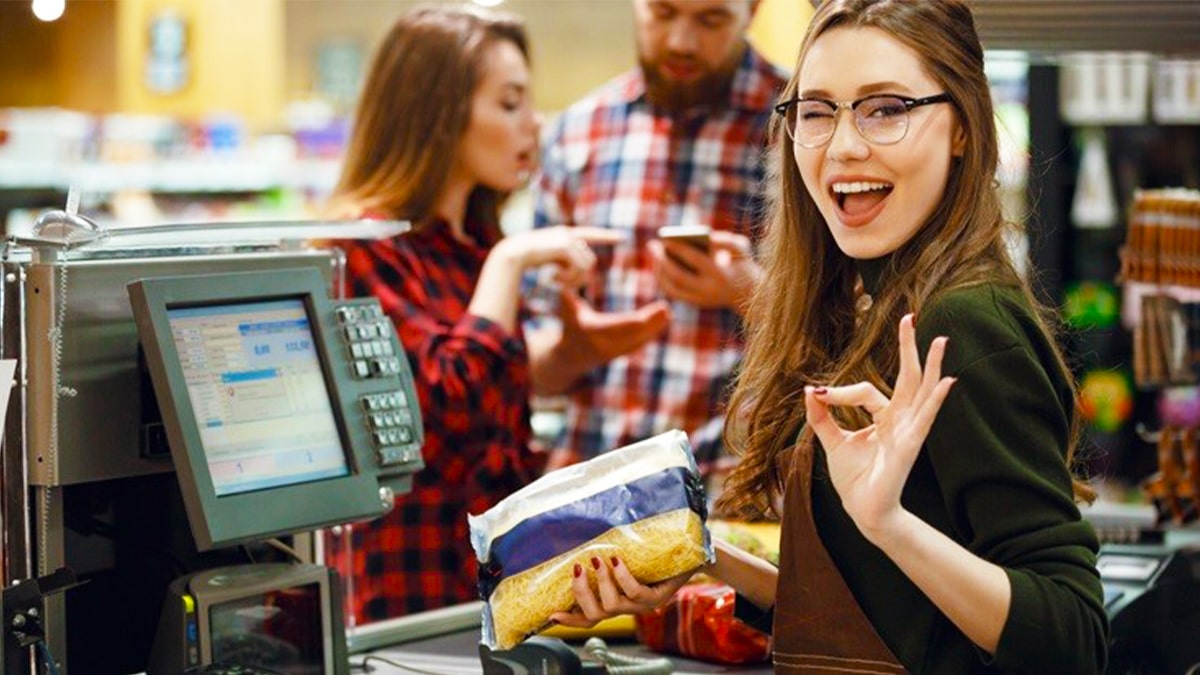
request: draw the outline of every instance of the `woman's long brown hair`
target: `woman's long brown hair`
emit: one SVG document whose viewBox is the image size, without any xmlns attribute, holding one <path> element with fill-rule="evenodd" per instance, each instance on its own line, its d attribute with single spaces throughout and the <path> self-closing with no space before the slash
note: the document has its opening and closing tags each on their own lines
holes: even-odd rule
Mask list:
<svg viewBox="0 0 1200 675">
<path fill-rule="evenodd" d="M 444 187 L 470 119 L 472 96 L 478 84 L 489 48 L 499 41 L 510 41 L 529 59 L 528 42 L 523 22 L 513 15 L 469 6 L 420 6 L 402 15 L 378 47 L 362 89 L 340 177 L 329 202 L 329 213 L 336 217 L 356 217 L 367 211 L 411 221 L 417 230 L 430 222 L 435 201 Z M 489 228 L 493 237 L 499 237 L 499 211 L 506 195 L 481 186 L 470 195 L 466 220 Z"/>
<path fill-rule="evenodd" d="M 1068 382 L 1074 381 L 1050 329 L 1049 316 L 1014 267 L 1005 238 L 1017 228 L 1003 219 L 995 176 L 998 163 L 998 142 L 990 93 L 983 66 L 984 55 L 969 7 L 959 0 L 829 0 L 819 5 L 803 42 L 796 70 L 779 100 L 794 98 L 805 57 L 814 40 L 835 27 L 872 27 L 886 32 L 918 54 L 928 73 L 949 93 L 966 137 L 965 154 L 953 164 L 942 202 L 914 237 L 890 256 L 889 286 L 874 295 L 870 312 L 855 312 L 858 278 L 855 261 L 840 251 L 803 182 L 778 118 L 772 121 L 773 146 L 768 179 L 773 187 L 761 250 L 764 274 L 750 301 L 746 355 L 728 409 L 726 443 L 741 459 L 725 484 L 717 509 L 747 516 L 761 516 L 774 510 L 773 496 L 781 491 L 791 451 L 811 452 L 812 434 L 799 435 L 804 426 L 803 388 L 806 384 L 869 381 L 888 394 L 899 363 L 895 327 L 904 313 L 919 312 L 934 296 L 953 288 L 992 282 L 1020 289 L 1042 316 L 1039 327 L 1050 339 L 1056 362 Z M 862 412 L 839 410 L 836 414 L 845 426 L 860 428 L 870 422 Z M 1075 497 L 1089 499 L 1094 495 L 1085 483 L 1074 480 Z M 1076 414 L 1066 460 L 1071 463 L 1078 435 Z"/>
</svg>

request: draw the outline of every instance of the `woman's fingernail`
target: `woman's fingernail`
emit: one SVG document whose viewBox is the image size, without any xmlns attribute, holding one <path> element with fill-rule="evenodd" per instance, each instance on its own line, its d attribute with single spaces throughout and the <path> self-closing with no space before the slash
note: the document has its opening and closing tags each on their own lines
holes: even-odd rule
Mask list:
<svg viewBox="0 0 1200 675">
<path fill-rule="evenodd" d="M 577 578 L 581 576 L 583 571 L 580 564 L 576 563 L 574 566 L 574 577 Z"/>
<path fill-rule="evenodd" d="M 824 395 L 828 393 L 827 387 L 818 387 L 813 390 L 814 395 L 818 395 L 819 396 Z"/>
<path fill-rule="evenodd" d="M 616 569 L 619 565 L 619 560 L 617 557 L 613 556 L 611 559 L 611 566 Z"/>
<path fill-rule="evenodd" d="M 597 557 L 591 557 L 591 563 L 594 569 L 599 570 L 601 566 L 601 560 Z"/>
</svg>

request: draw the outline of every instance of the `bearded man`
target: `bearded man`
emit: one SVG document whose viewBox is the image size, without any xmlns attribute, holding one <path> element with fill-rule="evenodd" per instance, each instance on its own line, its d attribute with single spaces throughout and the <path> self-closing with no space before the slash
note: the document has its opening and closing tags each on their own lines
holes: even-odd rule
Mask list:
<svg viewBox="0 0 1200 675">
<path fill-rule="evenodd" d="M 759 215 L 769 112 L 785 81 L 784 74 L 758 54 L 744 37 L 758 0 L 633 0 L 639 66 L 605 84 L 563 112 L 548 129 L 540 177 L 535 185 L 535 226 L 572 225 L 612 228 L 625 234 L 620 244 L 597 250 L 597 273 L 579 297 L 548 292 L 545 278 L 532 291 L 537 299 L 561 297 L 561 330 L 569 330 L 578 311 L 635 311 L 667 304 L 672 316 L 668 327 L 656 340 L 562 385 L 569 393 L 565 428 L 557 444 L 558 462 L 587 458 L 676 427 L 688 433 L 702 470 L 720 468 L 724 394 L 743 351 L 741 316 L 759 270 L 753 259 L 754 224 Z M 707 250 L 657 238 L 659 228 L 679 225 L 709 226 L 711 233 Z"/>
</svg>

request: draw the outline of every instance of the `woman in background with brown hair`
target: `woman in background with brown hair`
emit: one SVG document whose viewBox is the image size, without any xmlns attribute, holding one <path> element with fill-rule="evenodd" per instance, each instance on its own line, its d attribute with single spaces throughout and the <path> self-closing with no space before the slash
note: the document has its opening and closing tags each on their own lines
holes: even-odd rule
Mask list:
<svg viewBox="0 0 1200 675">
<path fill-rule="evenodd" d="M 778 570 L 720 542 L 711 573 L 739 590 L 739 605 L 772 609 L 776 672 L 857 673 L 1099 673 L 1107 656 L 1107 624 L 1095 560 L 1099 542 L 1074 503 L 1090 491 L 1071 475 L 1077 417 L 1074 383 L 1041 309 L 1009 256 L 996 185 L 998 142 L 983 53 L 969 6 L 961 0 L 825 0 L 816 11 L 801 48 L 797 69 L 776 108 L 773 204 L 762 247 L 764 274 L 750 303 L 748 351 L 730 407 L 728 437 L 742 458 L 726 485 L 721 504 L 738 512 L 763 514 L 782 493 L 782 540 Z M 554 617 L 564 624 L 579 625 L 662 602 L 684 581 L 678 578 L 652 587 L 640 586 L 616 560 L 597 566 L 598 595 L 580 578 L 574 584 L 579 610 Z"/>
<path fill-rule="evenodd" d="M 364 85 L 340 179 L 330 203 L 335 217 L 407 220 L 413 231 L 389 240 L 336 242 L 346 253 L 352 296 L 375 295 L 394 322 L 414 375 L 425 429 L 424 469 L 415 476 L 411 494 L 398 496 L 394 510 L 375 522 L 352 526 L 351 560 L 336 551 L 330 564 L 351 575 L 353 623 L 373 621 L 476 599 L 476 569 L 468 537 L 467 512 L 479 513 L 539 475 L 546 459 L 531 449 L 530 394 L 555 391 L 609 357 L 636 346 L 665 327 L 667 314 L 662 305 L 619 316 L 598 315 L 574 294 L 596 260 L 590 246 L 612 241 L 603 231 L 560 227 L 503 237 L 499 213 L 506 196 L 529 179 L 537 156 L 539 117 L 531 101 L 528 45 L 523 23 L 514 16 L 475 8 L 439 5 L 415 8 L 399 18 L 377 50 Z M 565 301 L 562 333 L 525 338 L 521 326 L 524 309 L 519 290 L 524 271 L 542 265 L 556 265 Z"/>
</svg>

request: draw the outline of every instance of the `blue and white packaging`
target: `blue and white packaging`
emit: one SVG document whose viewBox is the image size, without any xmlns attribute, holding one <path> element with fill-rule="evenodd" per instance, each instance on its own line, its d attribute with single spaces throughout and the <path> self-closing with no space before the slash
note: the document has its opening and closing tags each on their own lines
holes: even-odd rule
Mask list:
<svg viewBox="0 0 1200 675">
<path fill-rule="evenodd" d="M 641 583 L 651 584 L 694 570 L 715 558 L 705 521 L 707 516 L 704 488 L 685 433 L 673 430 L 545 475 L 500 502 L 483 514 L 469 516 L 471 542 L 478 558 L 480 594 L 484 600 L 482 642 L 493 649 L 508 649 L 546 626 L 552 613 L 570 610 L 575 604 L 571 581 L 577 564 L 585 571 L 595 589 L 593 557 L 606 566 L 615 555 Z"/>
</svg>

